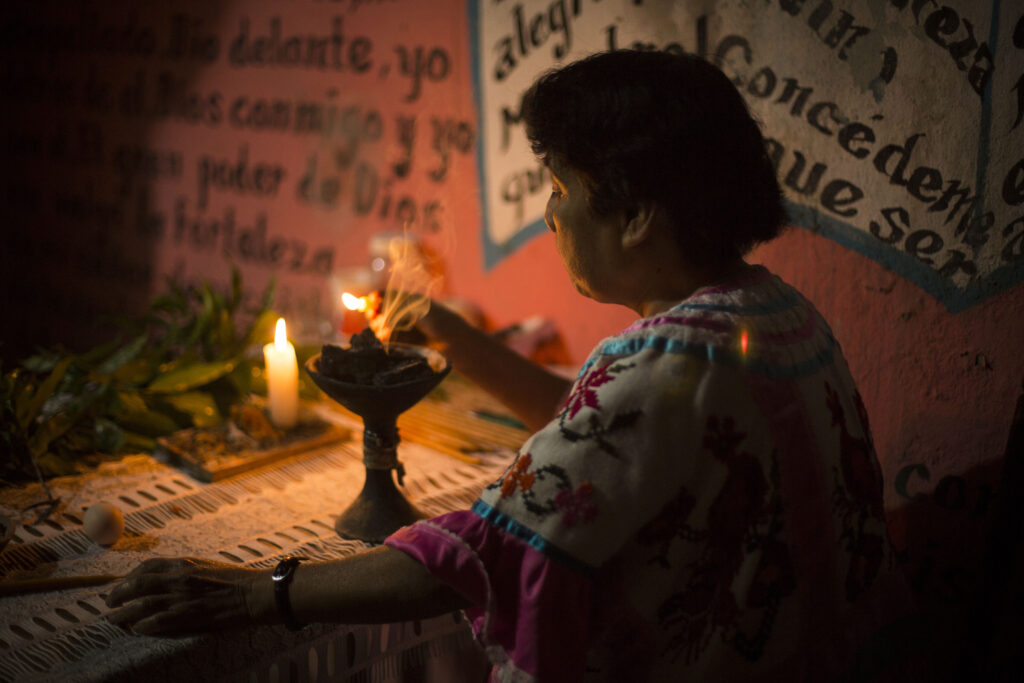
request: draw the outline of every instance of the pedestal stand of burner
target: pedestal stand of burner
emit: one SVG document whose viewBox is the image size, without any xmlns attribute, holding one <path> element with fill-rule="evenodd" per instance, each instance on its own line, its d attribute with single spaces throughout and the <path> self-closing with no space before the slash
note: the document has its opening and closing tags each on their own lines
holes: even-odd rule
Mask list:
<svg viewBox="0 0 1024 683">
<path fill-rule="evenodd" d="M 341 382 L 318 371 L 319 354 L 309 359 L 305 367 L 313 381 L 333 400 L 361 417 L 364 426 L 363 459 L 366 472 L 364 485 L 359 495 L 341 514 L 335 522 L 335 531 L 344 538 L 380 543 L 394 531 L 424 517 L 396 487 L 391 471 L 396 469 L 399 486 L 402 482 L 405 470 L 397 458 L 397 447 L 400 441 L 396 421 L 400 414 L 414 405 L 442 381 L 451 369 L 451 364 L 443 355 L 431 349 L 391 343 L 388 349 L 397 347 L 406 353 L 412 353 L 425 357 L 435 370 L 431 375 L 400 384 L 380 386 Z"/>
</svg>

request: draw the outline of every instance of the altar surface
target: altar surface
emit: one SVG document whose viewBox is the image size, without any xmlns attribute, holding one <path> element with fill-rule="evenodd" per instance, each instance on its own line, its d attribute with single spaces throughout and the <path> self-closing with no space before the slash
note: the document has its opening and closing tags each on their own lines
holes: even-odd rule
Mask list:
<svg viewBox="0 0 1024 683">
<path fill-rule="evenodd" d="M 337 536 L 333 519 L 356 497 L 363 483 L 361 422 L 325 403 L 311 406 L 320 416 L 350 429 L 350 436 L 336 443 L 305 450 L 271 465 L 207 484 L 148 454 L 130 455 L 88 473 L 49 481 L 50 491 L 61 503 L 50 515 L 36 522 L 38 508 L 25 510 L 47 497 L 39 485 L 0 490 L 0 512 L 19 521 L 15 537 L 0 556 L 3 581 L 126 573 L 140 562 L 151 557 L 202 557 L 250 567 L 272 567 L 284 555 L 300 555 L 315 560 L 339 559 L 369 546 Z M 409 623 L 377 625 L 313 625 L 295 633 L 279 627 L 256 627 L 182 639 L 161 639 L 132 634 L 108 622 L 104 598 L 110 585 L 2 597 L 0 620 L 0 681 L 366 681 L 481 680 L 477 647 L 460 613 Z M 528 434 L 505 421 L 490 399 L 460 381 L 446 380 L 439 390 L 400 418 L 399 458 L 405 465 L 404 494 L 428 517 L 470 506 L 483 487 L 498 477 Z M 104 548 L 92 542 L 81 527 L 84 511 L 99 500 L 115 504 L 125 515 L 125 532 L 114 545 Z"/>
</svg>

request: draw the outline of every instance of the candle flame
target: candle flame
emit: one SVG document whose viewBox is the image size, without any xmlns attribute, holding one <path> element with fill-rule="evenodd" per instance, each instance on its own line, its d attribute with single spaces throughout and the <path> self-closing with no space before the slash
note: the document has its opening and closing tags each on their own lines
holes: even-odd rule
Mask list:
<svg viewBox="0 0 1024 683">
<path fill-rule="evenodd" d="M 284 318 L 279 318 L 276 325 L 275 336 L 275 347 L 279 349 L 286 349 L 288 344 L 286 333 L 286 327 Z"/>
<path fill-rule="evenodd" d="M 748 347 L 748 335 L 747 331 L 741 331 L 741 350 L 743 355 L 746 355 Z"/>
<path fill-rule="evenodd" d="M 367 301 L 366 297 L 358 297 L 348 292 L 344 292 L 342 295 L 342 301 L 344 305 L 348 310 L 365 312 L 367 308 Z"/>
<path fill-rule="evenodd" d="M 368 322 L 369 326 L 380 340 L 386 344 L 391 332 L 387 322 L 387 316 L 381 314 L 381 303 L 386 300 L 387 294 L 383 300 L 381 295 L 376 292 L 371 292 L 365 296 L 359 297 L 345 291 L 342 295 L 342 303 L 349 311 L 362 312 Z"/>
</svg>

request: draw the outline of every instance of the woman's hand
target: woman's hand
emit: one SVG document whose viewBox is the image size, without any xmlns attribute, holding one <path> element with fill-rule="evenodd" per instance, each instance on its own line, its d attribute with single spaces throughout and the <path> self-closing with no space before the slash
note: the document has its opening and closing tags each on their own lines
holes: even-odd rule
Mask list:
<svg viewBox="0 0 1024 683">
<path fill-rule="evenodd" d="M 153 559 L 145 561 L 128 574 L 111 592 L 107 600 L 107 606 L 121 608 L 110 614 L 110 621 L 141 634 L 163 636 L 183 636 L 262 622 L 268 619 L 268 605 L 264 591 L 255 590 L 264 583 L 270 588 L 269 570 L 255 570 L 207 560 L 187 558 L 183 559 Z M 272 596 L 269 607 L 273 607 Z"/>
<path fill-rule="evenodd" d="M 457 370 L 500 401 L 531 429 L 539 430 L 555 417 L 558 408 L 570 388 L 571 382 L 518 354 L 484 331 L 474 327 L 453 310 L 435 303 L 417 325 L 418 329 L 428 336 L 439 351 L 448 357 Z"/>
<path fill-rule="evenodd" d="M 463 318 L 450 309 L 436 301 L 431 300 L 426 311 L 416 322 L 416 327 L 432 341 L 446 343 L 450 337 L 463 333 L 468 324 Z"/>
</svg>

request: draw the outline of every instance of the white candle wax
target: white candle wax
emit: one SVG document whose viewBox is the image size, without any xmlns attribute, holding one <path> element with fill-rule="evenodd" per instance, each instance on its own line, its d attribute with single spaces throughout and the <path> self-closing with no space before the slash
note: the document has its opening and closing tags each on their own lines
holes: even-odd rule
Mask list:
<svg viewBox="0 0 1024 683">
<path fill-rule="evenodd" d="M 296 355 L 293 345 L 287 340 L 284 318 L 278 320 L 274 342 L 263 347 L 268 395 L 268 403 L 271 423 L 280 428 L 291 428 L 296 424 L 298 408 L 298 371 Z"/>
</svg>

